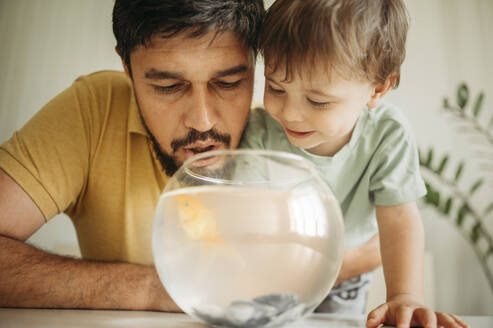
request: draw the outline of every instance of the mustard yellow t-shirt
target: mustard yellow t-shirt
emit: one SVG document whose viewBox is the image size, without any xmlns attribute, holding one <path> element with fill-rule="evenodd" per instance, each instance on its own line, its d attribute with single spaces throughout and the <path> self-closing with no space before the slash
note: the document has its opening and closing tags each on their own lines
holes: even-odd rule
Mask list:
<svg viewBox="0 0 493 328">
<path fill-rule="evenodd" d="M 0 146 L 0 167 L 19 184 L 38 206 L 47 221 L 58 213 L 64 212 L 71 218 L 74 224 L 83 258 L 99 260 L 118 261 L 146 264 L 152 264 L 151 233 L 155 207 L 160 194 L 168 179 L 155 156 L 150 140 L 140 119 L 131 84 L 123 72 L 103 71 L 78 78 L 72 85 L 47 104 L 20 130 L 9 140 Z"/>
</svg>

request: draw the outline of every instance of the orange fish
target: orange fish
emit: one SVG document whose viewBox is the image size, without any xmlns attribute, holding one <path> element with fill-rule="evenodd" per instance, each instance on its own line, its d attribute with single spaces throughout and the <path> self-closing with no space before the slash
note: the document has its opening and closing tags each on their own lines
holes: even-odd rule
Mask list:
<svg viewBox="0 0 493 328">
<path fill-rule="evenodd" d="M 217 231 L 217 221 L 213 211 L 209 209 L 199 200 L 195 197 L 186 194 L 178 195 L 178 212 L 181 225 L 190 239 L 197 240 L 204 240 L 214 242 L 221 241 Z"/>
</svg>

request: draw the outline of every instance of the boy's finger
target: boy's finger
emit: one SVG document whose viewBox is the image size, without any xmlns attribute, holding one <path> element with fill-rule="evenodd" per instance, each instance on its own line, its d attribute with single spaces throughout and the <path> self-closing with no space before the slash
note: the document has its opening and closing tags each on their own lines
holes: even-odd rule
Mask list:
<svg viewBox="0 0 493 328">
<path fill-rule="evenodd" d="M 368 314 L 366 326 L 368 328 L 373 328 L 377 327 L 385 321 L 388 309 L 388 305 L 386 304 L 382 304 Z"/>
<path fill-rule="evenodd" d="M 454 314 L 450 314 L 450 315 L 456 322 L 457 323 L 462 327 L 465 328 L 470 328 L 470 326 L 464 322 L 459 318 L 455 315 Z"/>
<path fill-rule="evenodd" d="M 435 312 L 429 309 L 425 308 L 419 308 L 414 311 L 414 316 L 415 320 L 412 320 L 412 324 L 421 326 L 425 328 L 436 328 L 437 326 L 437 318 Z"/>
<path fill-rule="evenodd" d="M 410 327 L 410 323 L 412 318 L 414 309 L 407 306 L 399 306 L 396 312 L 396 327 L 399 328 L 408 328 Z"/>
<path fill-rule="evenodd" d="M 437 322 L 439 326 L 443 326 L 446 328 L 461 328 L 461 326 L 457 323 L 455 319 L 449 315 L 441 312 L 436 312 L 437 320 Z"/>
</svg>

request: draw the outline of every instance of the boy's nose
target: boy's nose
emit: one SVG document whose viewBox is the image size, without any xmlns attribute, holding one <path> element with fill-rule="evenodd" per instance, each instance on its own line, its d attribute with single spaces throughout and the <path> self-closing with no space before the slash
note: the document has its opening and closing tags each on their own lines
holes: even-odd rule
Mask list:
<svg viewBox="0 0 493 328">
<path fill-rule="evenodd" d="M 296 104 L 290 101 L 285 101 L 282 111 L 283 120 L 287 121 L 288 122 L 299 122 L 303 120 L 303 119 L 300 107 Z"/>
<path fill-rule="evenodd" d="M 190 129 L 194 129 L 200 132 L 208 131 L 213 128 L 216 122 L 214 111 L 214 95 L 210 94 L 209 90 L 206 88 L 196 88 L 192 93 L 191 97 L 192 97 L 189 107 L 186 110 L 184 122 L 185 126 Z"/>
</svg>

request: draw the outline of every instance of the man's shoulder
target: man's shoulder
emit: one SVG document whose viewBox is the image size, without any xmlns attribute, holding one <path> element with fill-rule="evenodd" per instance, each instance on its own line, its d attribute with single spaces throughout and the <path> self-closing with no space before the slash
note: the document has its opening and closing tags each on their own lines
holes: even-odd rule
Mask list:
<svg viewBox="0 0 493 328">
<path fill-rule="evenodd" d="M 80 76 L 76 80 L 76 82 L 80 82 L 86 84 L 95 88 L 95 89 L 106 88 L 104 87 L 113 89 L 118 88 L 129 89 L 131 86 L 130 80 L 125 73 L 121 71 L 103 70 Z"/>
<path fill-rule="evenodd" d="M 133 88 L 130 80 L 124 72 L 106 70 L 104 71 L 99 71 L 78 77 L 74 82 L 71 88 L 79 100 L 80 110 L 85 113 L 93 113 L 88 119 L 93 119 L 97 116 L 101 120 L 105 121 L 107 116 L 111 115 L 115 119 L 115 115 L 124 119 L 128 116 L 127 111 L 122 110 L 122 108 L 130 108 L 134 102 L 133 97 Z"/>
</svg>

